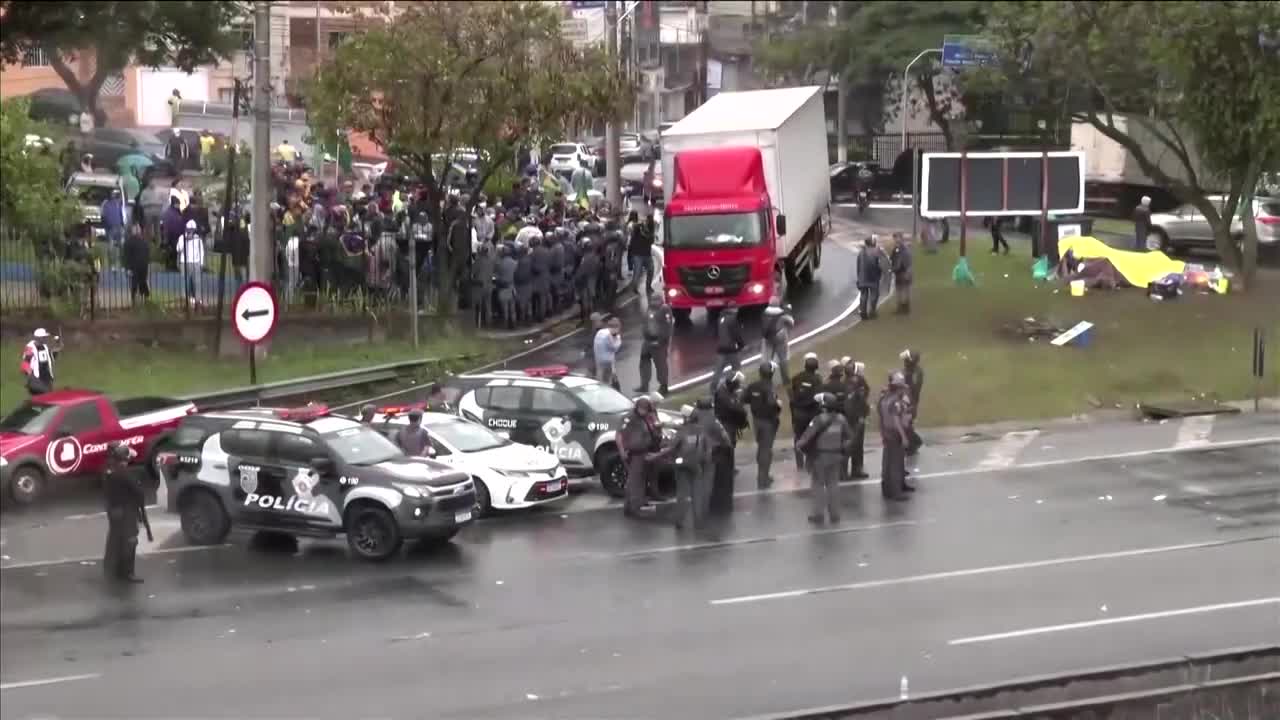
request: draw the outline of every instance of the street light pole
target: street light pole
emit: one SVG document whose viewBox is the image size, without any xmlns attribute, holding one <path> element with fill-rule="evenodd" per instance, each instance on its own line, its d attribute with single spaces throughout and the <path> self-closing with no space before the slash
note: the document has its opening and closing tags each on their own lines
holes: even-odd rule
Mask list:
<svg viewBox="0 0 1280 720">
<path fill-rule="evenodd" d="M 605 150 L 606 176 L 606 200 L 615 212 L 621 211 L 620 143 L 616 113 L 613 114 L 606 126 L 606 146 Z M 616 0 L 607 0 L 605 8 L 606 40 L 610 66 L 616 67 L 618 60 L 618 35 L 617 30 L 619 22 Z"/>
<path fill-rule="evenodd" d="M 270 74 L 271 38 L 270 2 L 257 0 L 254 7 L 254 37 L 255 49 L 253 81 L 254 85 L 253 113 L 254 123 L 252 162 L 252 189 L 251 244 L 249 274 L 250 280 L 271 283 L 274 261 L 274 253 L 271 237 L 271 215 L 269 207 L 271 192 L 270 129 L 271 113 L 271 78 Z"/>
<path fill-rule="evenodd" d="M 902 82 L 900 91 L 901 95 L 900 121 L 901 127 L 901 152 L 907 152 L 907 108 L 909 89 L 909 73 L 912 66 L 919 60 L 927 55 L 935 53 L 942 53 L 941 49 L 932 48 L 921 51 L 904 69 Z M 911 238 L 914 243 L 918 237 L 919 200 L 918 175 L 918 156 L 913 150 L 911 154 L 912 172 L 912 184 L 910 189 L 912 201 L 912 233 Z"/>
<path fill-rule="evenodd" d="M 920 52 L 905 68 L 903 74 L 903 79 L 901 87 L 901 107 L 900 112 L 901 134 L 901 150 L 905 152 L 907 144 L 907 104 L 909 88 L 909 73 L 912 66 L 919 60 L 927 55 L 935 53 L 942 53 L 941 49 L 927 49 Z"/>
</svg>

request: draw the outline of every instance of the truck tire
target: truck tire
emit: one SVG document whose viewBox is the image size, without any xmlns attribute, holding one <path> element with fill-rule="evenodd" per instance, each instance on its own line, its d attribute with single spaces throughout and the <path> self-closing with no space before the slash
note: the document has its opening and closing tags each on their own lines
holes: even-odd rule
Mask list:
<svg viewBox="0 0 1280 720">
<path fill-rule="evenodd" d="M 223 504 L 212 492 L 202 489 L 193 489 L 183 496 L 179 505 L 180 523 L 184 536 L 191 545 L 217 545 L 223 543 L 230 529 L 230 519 Z"/>
<path fill-rule="evenodd" d="M 626 489 L 626 469 L 620 454 L 617 449 L 611 446 L 607 446 L 599 451 L 596 456 L 595 467 L 598 473 L 602 488 L 611 498 L 624 498 Z"/>
<path fill-rule="evenodd" d="M 349 546 L 352 552 L 363 560 L 381 562 L 393 557 L 400 549 L 403 543 L 403 538 L 395 519 L 387 509 L 370 502 L 361 502 L 348 509 L 344 519 L 344 528 Z"/>
<path fill-rule="evenodd" d="M 10 496 L 17 505 L 24 506 L 30 506 L 39 500 L 46 488 L 46 478 L 44 472 L 37 467 L 30 465 L 26 465 L 15 470 L 10 480 L 9 491 Z"/>
</svg>

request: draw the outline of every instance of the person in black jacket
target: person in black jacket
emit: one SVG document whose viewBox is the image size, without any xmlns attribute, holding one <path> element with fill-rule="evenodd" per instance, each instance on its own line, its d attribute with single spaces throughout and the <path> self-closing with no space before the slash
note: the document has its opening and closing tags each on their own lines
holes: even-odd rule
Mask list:
<svg viewBox="0 0 1280 720">
<path fill-rule="evenodd" d="M 109 579 L 132 583 L 143 582 L 135 574 L 136 549 L 138 541 L 138 528 L 145 505 L 145 499 L 142 487 L 129 464 L 135 453 L 122 442 L 114 440 L 108 449 L 107 465 L 103 472 L 102 482 L 108 522 L 108 530 L 103 559 L 103 568 Z"/>
<path fill-rule="evenodd" d="M 883 261 L 883 256 L 877 245 L 876 236 L 868 236 L 856 260 L 856 274 L 857 284 L 860 294 L 860 314 L 863 319 L 875 318 L 878 304 Z"/>
<path fill-rule="evenodd" d="M 781 410 L 781 403 L 774 389 L 773 383 L 774 367 L 772 362 L 763 361 L 759 369 L 759 379 L 746 387 L 746 400 L 751 412 L 751 419 L 754 430 L 757 450 L 757 483 L 759 489 L 768 489 L 773 483 L 771 472 L 774 444 L 779 425 Z"/>
<path fill-rule="evenodd" d="M 747 410 L 743 402 L 742 389 L 742 384 L 745 378 L 740 371 L 734 371 L 732 375 L 728 376 L 719 386 L 713 396 L 715 414 L 729 434 L 731 447 L 735 448 L 740 434 L 749 426 Z"/>
<path fill-rule="evenodd" d="M 745 346 L 742 329 L 738 316 L 737 308 L 731 304 L 720 313 L 717 325 L 717 358 L 711 380 L 711 389 L 714 393 L 719 384 L 721 375 L 727 368 L 735 372 L 741 368 L 740 352 Z"/>
<path fill-rule="evenodd" d="M 819 361 L 817 355 L 813 352 L 805 354 L 803 371 L 792 378 L 790 396 L 793 432 L 795 440 L 798 440 L 819 412 L 819 406 L 816 398 L 822 385 L 822 379 L 819 373 Z M 805 464 L 804 454 L 797 449 L 796 456 L 797 469 L 803 469 Z"/>
<path fill-rule="evenodd" d="M 651 210 L 643 223 L 637 221 L 630 224 L 631 230 L 627 251 L 629 267 L 637 284 L 637 293 L 647 293 L 651 292 L 654 277 L 654 266 L 652 254 L 652 248 L 656 227 Z M 642 270 L 645 278 L 643 287 L 639 283 Z"/>
<path fill-rule="evenodd" d="M 123 264 L 130 277 L 130 292 L 131 302 L 136 305 L 140 299 L 144 302 L 148 300 L 150 295 L 148 280 L 151 246 L 143 235 L 141 226 L 137 224 L 130 224 L 129 234 L 124 244 L 123 251 Z"/>
</svg>

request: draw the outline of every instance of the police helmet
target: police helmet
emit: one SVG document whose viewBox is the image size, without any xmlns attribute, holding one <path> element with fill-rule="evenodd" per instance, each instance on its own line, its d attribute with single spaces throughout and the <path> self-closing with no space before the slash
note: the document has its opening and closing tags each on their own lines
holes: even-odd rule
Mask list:
<svg viewBox="0 0 1280 720">
<path fill-rule="evenodd" d="M 839 407 L 839 401 L 837 396 L 832 393 L 821 393 L 821 404 L 824 409 L 829 410 L 837 410 Z"/>
<path fill-rule="evenodd" d="M 740 371 L 735 371 L 729 378 L 729 382 L 733 384 L 738 384 L 742 383 L 745 379 L 744 374 Z"/>
<path fill-rule="evenodd" d="M 759 373 L 762 379 L 771 379 L 774 372 L 774 363 L 771 361 L 765 361 L 760 364 Z"/>
<path fill-rule="evenodd" d="M 912 349 L 905 349 L 900 355 L 901 359 L 910 364 L 914 364 L 919 362 L 920 358 L 919 352 Z"/>
<path fill-rule="evenodd" d="M 815 371 L 820 367 L 818 356 L 814 353 L 810 352 L 805 355 L 804 360 L 804 366 L 806 370 Z"/>
<path fill-rule="evenodd" d="M 903 373 L 899 371 L 895 371 L 889 374 L 889 385 L 892 387 L 905 387 L 906 383 L 905 377 Z"/>
</svg>

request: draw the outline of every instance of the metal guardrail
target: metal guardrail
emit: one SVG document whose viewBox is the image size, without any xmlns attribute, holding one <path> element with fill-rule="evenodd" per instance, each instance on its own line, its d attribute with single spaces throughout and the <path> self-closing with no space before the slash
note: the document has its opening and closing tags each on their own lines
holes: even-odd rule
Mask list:
<svg viewBox="0 0 1280 720">
<path fill-rule="evenodd" d="M 446 362 L 473 359 L 475 355 L 454 356 L 397 362 L 345 371 L 322 374 L 291 380 L 280 381 L 211 392 L 191 394 L 179 398 L 193 403 L 201 410 L 212 410 L 261 405 L 267 401 L 300 396 L 381 382 L 400 380 L 406 375 L 425 367 Z"/>
<path fill-rule="evenodd" d="M 969 720 L 994 720 L 998 718 L 1043 718 L 1072 717 L 1070 710 L 1086 711 L 1131 704 L 1147 699 L 1221 690 L 1225 687 L 1276 683 L 1280 676 L 1280 645 L 1261 645 L 1124 665 L 1104 667 L 1063 674 L 1020 678 L 1004 683 L 969 687 L 913 696 L 907 699 L 887 699 L 756 716 L 742 720 L 841 720 L 883 718 L 906 720 L 950 718 Z"/>
</svg>

